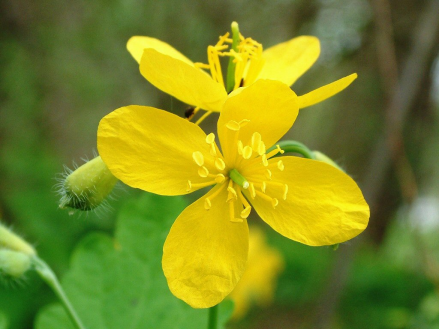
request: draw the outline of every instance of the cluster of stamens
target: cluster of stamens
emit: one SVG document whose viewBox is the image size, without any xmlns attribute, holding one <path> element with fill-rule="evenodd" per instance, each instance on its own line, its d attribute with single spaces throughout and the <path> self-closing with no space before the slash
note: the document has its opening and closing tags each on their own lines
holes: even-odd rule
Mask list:
<svg viewBox="0 0 439 329">
<path fill-rule="evenodd" d="M 211 133 L 205 138 L 210 147 L 210 156 L 208 160 L 198 151 L 192 153 L 193 160 L 198 167 L 198 175 L 208 180 L 203 183 L 193 184 L 188 180 L 187 191 L 217 184 L 216 190 L 204 199 L 204 206 L 207 211 L 212 207 L 212 202 L 223 190 L 227 188 L 227 201 L 229 209 L 231 222 L 241 222 L 248 217 L 251 211 L 251 206 L 248 200 L 259 198 L 270 203 L 274 210 L 279 203 L 279 199 L 286 200 L 288 191 L 288 185 L 275 180 L 273 172 L 284 170 L 283 160 L 273 161 L 267 161 L 274 156 L 285 152 L 278 145 L 272 150 L 267 152 L 264 142 L 260 133 L 254 132 L 247 146 L 239 138 L 239 132 L 250 120 L 244 120 L 237 122 L 232 120 L 227 123 L 226 143 L 232 147 L 223 150 L 225 162 L 220 154 L 215 142 L 215 135 Z M 266 191 L 279 195 L 279 198 L 269 196 Z M 235 209 L 239 209 L 239 217 L 235 215 Z M 246 177 L 242 176 L 240 171 L 246 173 Z M 210 172 L 207 167 L 212 168 L 214 172 Z"/>
<path fill-rule="evenodd" d="M 265 61 L 262 57 L 262 53 L 263 49 L 262 45 L 251 38 L 244 38 L 240 33 L 239 35 L 240 41 L 237 47 L 237 51 L 229 46 L 234 42 L 229 36 L 231 34 L 227 33 L 224 35 L 219 37 L 219 40 L 215 46 L 208 46 L 207 52 L 208 58 L 208 64 L 202 63 L 195 63 L 195 66 L 201 68 L 210 70 L 211 75 L 214 80 L 224 85 L 224 81 L 221 68 L 220 57 L 232 57 L 236 66 L 234 74 L 235 82 L 233 90 L 243 86 L 249 85 L 255 81 L 261 70 Z"/>
</svg>

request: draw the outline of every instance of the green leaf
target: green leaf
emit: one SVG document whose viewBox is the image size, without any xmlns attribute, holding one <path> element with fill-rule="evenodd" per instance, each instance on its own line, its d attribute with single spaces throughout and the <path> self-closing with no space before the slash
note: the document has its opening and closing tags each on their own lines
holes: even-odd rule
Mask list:
<svg viewBox="0 0 439 329">
<path fill-rule="evenodd" d="M 170 293 L 161 267 L 162 249 L 167 234 L 174 220 L 186 205 L 182 198 L 172 197 L 162 197 L 145 193 L 137 202 L 130 202 L 124 206 L 119 215 L 114 239 L 104 234 L 98 233 L 91 234 L 82 241 L 74 252 L 71 267 L 62 281 L 62 285 L 87 329 L 154 328 L 207 328 L 208 309 L 193 309 Z M 36 329 L 74 328 L 60 305 L 53 305 L 41 310 L 36 322 Z M 225 302 L 219 307 L 221 328 L 230 317 L 233 307 L 231 303 Z"/>
<path fill-rule="evenodd" d="M 7 329 L 8 327 L 8 320 L 6 316 L 3 312 L 0 312 L 0 329 Z"/>
</svg>

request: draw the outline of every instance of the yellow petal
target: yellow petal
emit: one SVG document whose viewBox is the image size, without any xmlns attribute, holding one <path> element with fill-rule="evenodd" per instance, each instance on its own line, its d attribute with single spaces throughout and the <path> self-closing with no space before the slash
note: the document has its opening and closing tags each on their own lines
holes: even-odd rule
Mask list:
<svg viewBox="0 0 439 329">
<path fill-rule="evenodd" d="M 297 96 L 288 86 L 278 81 L 266 80 L 259 80 L 248 87 L 238 89 L 232 93 L 225 103 L 218 122 L 218 132 L 224 156 L 227 160 L 231 147 L 235 148 L 236 146 L 231 144 L 233 141 L 232 131 L 225 126 L 231 121 L 240 122 L 243 120 L 250 120 L 247 124 L 239 130 L 239 139 L 246 145 L 250 144 L 251 138 L 254 132 L 260 133 L 263 141 L 267 147 L 271 146 L 279 140 L 292 126 L 297 116 L 298 112 Z"/>
<path fill-rule="evenodd" d="M 265 60 L 264 66 L 258 78 L 261 79 L 271 79 L 281 81 L 290 86 L 303 74 L 312 66 L 319 56 L 320 52 L 320 44 L 318 38 L 311 36 L 301 36 L 291 40 L 274 46 L 265 50 L 262 55 Z"/>
<path fill-rule="evenodd" d="M 221 302 L 234 288 L 244 272 L 248 254 L 248 226 L 245 219 L 239 223 L 229 221 L 228 207 L 226 203 L 227 193 L 225 188 L 212 202 L 211 210 L 204 210 L 204 198 L 212 194 L 219 187 L 215 187 L 206 196 L 201 198 L 186 208 L 176 220 L 172 227 L 164 245 L 162 262 L 164 273 L 167 279 L 169 287 L 173 294 L 195 308 L 205 308 L 213 306 Z"/>
<path fill-rule="evenodd" d="M 193 106 L 197 106 L 203 109 L 218 112 L 220 111 L 227 96 L 224 86 L 212 79 L 208 74 L 197 68 L 170 56 L 162 54 L 153 49 L 149 48 L 144 50 L 140 63 L 140 72 L 149 82 L 159 89 L 188 104 Z"/>
<path fill-rule="evenodd" d="M 346 174 L 330 165 L 318 161 L 287 156 L 282 158 L 285 168 L 283 172 L 276 171 L 273 175 L 273 180 L 288 184 L 289 188 L 286 201 L 282 199 L 280 189 L 277 195 L 267 187 L 267 194 L 271 197 L 275 197 L 280 201 L 274 210 L 271 203 L 258 197 L 251 201 L 255 209 L 262 219 L 279 233 L 291 239 L 311 246 L 332 245 L 346 241 L 356 236 L 366 228 L 369 218 L 369 208 L 357 184 Z M 273 159 L 268 162 L 277 161 Z"/>
<path fill-rule="evenodd" d="M 319 88 L 312 91 L 304 95 L 298 97 L 299 101 L 299 108 L 301 109 L 313 105 L 322 101 L 340 92 L 350 85 L 357 77 L 356 73 L 350 75 L 338 80 Z"/>
<path fill-rule="evenodd" d="M 179 195 L 188 193 L 187 189 L 188 179 L 194 184 L 206 182 L 207 178 L 201 178 L 198 174 L 199 166 L 194 162 L 193 153 L 198 151 L 209 158 L 209 145 L 205 142 L 206 134 L 197 126 L 171 113 L 150 107 L 138 106 L 128 106 L 117 109 L 106 116 L 101 120 L 98 130 L 98 149 L 101 157 L 113 174 L 115 176 L 129 186 L 162 195 Z M 205 163 L 208 169 L 212 168 L 212 164 Z"/>
<path fill-rule="evenodd" d="M 128 40 L 127 45 L 127 49 L 139 64 L 145 48 L 151 48 L 156 50 L 161 53 L 172 57 L 180 60 L 190 65 L 193 65 L 193 62 L 186 57 L 177 50 L 170 45 L 160 40 L 154 38 L 143 36 L 133 36 Z"/>
</svg>

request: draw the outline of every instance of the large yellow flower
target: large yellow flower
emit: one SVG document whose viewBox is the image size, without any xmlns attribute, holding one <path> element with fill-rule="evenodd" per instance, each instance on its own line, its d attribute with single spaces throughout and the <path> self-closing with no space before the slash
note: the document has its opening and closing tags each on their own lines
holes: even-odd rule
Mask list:
<svg viewBox="0 0 439 329">
<path fill-rule="evenodd" d="M 165 242 L 162 265 L 169 286 L 174 295 L 196 308 L 210 307 L 217 304 L 231 292 L 243 274 L 248 254 L 248 232 L 247 219 L 253 207 L 262 219 L 276 231 L 288 238 L 311 246 L 332 245 L 351 239 L 364 230 L 368 223 L 369 209 L 358 186 L 350 177 L 339 170 L 322 162 L 291 156 L 274 157 L 284 152 L 279 147 L 269 150 L 291 127 L 298 114 L 298 100 L 294 92 L 284 83 L 271 80 L 259 80 L 248 87 L 239 89 L 229 95 L 221 111 L 217 127 L 220 145 L 216 143 L 214 134 L 205 134 L 199 126 L 175 115 L 152 107 L 130 106 L 119 108 L 103 118 L 98 129 L 98 147 L 100 155 L 114 175 L 129 186 L 162 195 L 183 195 L 208 186 L 214 186 L 206 195 L 186 208 L 175 221 Z"/>
<path fill-rule="evenodd" d="M 250 38 L 244 38 L 241 34 L 237 51 L 231 49 L 232 40 L 228 33 L 219 38 L 218 43 L 214 46 L 209 46 L 207 50 L 208 64 L 194 63 L 170 45 L 157 39 L 144 36 L 134 36 L 127 42 L 127 49 L 140 65 L 140 72 L 148 81 L 159 89 L 192 106 L 212 112 L 219 112 L 227 98 L 227 91 L 231 91 L 243 86 L 247 86 L 260 79 L 268 79 L 280 81 L 290 86 L 313 65 L 320 53 L 320 44 L 318 38 L 311 36 L 300 36 L 274 46 L 263 51 L 262 45 Z M 336 94 L 344 89 L 356 78 L 358 74 L 353 74 L 298 97 L 298 108 L 304 108 L 320 102 Z M 234 75 L 234 85 L 228 88 L 222 74 L 220 57 L 233 57 L 236 64 Z M 206 73 L 203 69 L 210 70 L 210 75 Z"/>
</svg>

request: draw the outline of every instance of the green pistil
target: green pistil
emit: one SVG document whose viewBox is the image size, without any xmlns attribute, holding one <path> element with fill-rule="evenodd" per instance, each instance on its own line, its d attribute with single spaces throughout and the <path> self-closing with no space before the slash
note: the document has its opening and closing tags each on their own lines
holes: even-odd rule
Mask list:
<svg viewBox="0 0 439 329">
<path fill-rule="evenodd" d="M 232 62 L 234 61 L 234 57 L 232 55 L 229 59 L 228 67 L 227 72 L 227 83 L 226 89 L 227 87 L 227 92 L 229 93 L 234 89 L 235 83 L 235 73 L 236 63 Z M 231 24 L 232 34 L 232 40 L 233 40 L 231 49 L 232 48 L 235 52 L 238 52 L 239 36 L 239 28 L 238 23 L 234 22 Z"/>
<path fill-rule="evenodd" d="M 229 176 L 232 181 L 240 186 L 245 189 L 249 188 L 249 184 L 245 177 L 240 174 L 236 169 L 232 169 L 229 173 Z"/>
</svg>

